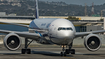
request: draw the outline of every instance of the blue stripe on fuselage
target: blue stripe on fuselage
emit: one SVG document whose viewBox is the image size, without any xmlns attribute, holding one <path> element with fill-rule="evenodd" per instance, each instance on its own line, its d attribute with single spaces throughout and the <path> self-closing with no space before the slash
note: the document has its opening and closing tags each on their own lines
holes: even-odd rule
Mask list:
<svg viewBox="0 0 105 59">
<path fill-rule="evenodd" d="M 57 20 L 57 18 L 37 18 L 39 19 L 35 19 L 29 24 L 31 25 L 29 25 L 31 29 L 37 29 L 35 28 L 42 29 L 48 29 L 50 25 L 53 21 Z"/>
<path fill-rule="evenodd" d="M 37 33 L 42 37 L 42 34 L 37 31 L 34 32 Z"/>
<path fill-rule="evenodd" d="M 38 28 L 38 26 L 34 23 L 34 19 L 30 24 L 29 27 L 33 29 Z"/>
</svg>

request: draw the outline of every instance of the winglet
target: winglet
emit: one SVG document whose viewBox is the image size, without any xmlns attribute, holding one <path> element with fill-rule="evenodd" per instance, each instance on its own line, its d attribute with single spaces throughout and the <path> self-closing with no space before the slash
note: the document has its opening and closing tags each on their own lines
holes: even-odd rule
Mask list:
<svg viewBox="0 0 105 59">
<path fill-rule="evenodd" d="M 36 19 L 39 18 L 39 14 L 38 5 L 38 0 L 36 0 L 36 10 L 35 15 Z"/>
</svg>

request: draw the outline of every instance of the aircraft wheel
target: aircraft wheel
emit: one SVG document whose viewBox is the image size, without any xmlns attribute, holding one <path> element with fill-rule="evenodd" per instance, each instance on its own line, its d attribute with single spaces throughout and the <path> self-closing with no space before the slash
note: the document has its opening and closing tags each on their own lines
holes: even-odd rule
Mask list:
<svg viewBox="0 0 105 59">
<path fill-rule="evenodd" d="M 26 54 L 31 54 L 31 49 L 22 49 L 21 52 L 23 54 L 28 53 Z"/>
<path fill-rule="evenodd" d="M 61 56 L 63 56 L 63 52 L 61 52 Z"/>
<path fill-rule="evenodd" d="M 71 49 L 71 54 L 75 54 L 75 49 Z"/>
<path fill-rule="evenodd" d="M 31 54 L 31 49 L 27 49 L 27 54 Z"/>
<path fill-rule="evenodd" d="M 71 53 L 70 52 L 69 48 L 68 50 L 67 48 L 65 52 L 67 53 L 65 54 L 67 54 Z"/>
<path fill-rule="evenodd" d="M 21 52 L 21 54 L 25 54 L 26 50 L 24 49 L 22 49 Z"/>
<path fill-rule="evenodd" d="M 66 56 L 66 52 L 64 52 L 64 56 Z"/>
</svg>

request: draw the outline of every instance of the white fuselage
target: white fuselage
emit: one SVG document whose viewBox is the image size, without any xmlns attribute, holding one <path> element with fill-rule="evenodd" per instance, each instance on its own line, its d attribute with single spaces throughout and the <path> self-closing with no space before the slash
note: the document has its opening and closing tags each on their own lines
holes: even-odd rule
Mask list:
<svg viewBox="0 0 105 59">
<path fill-rule="evenodd" d="M 35 28 L 44 29 L 48 29 L 48 35 L 52 42 L 53 42 L 57 44 L 62 44 L 66 45 L 70 44 L 73 40 L 75 36 L 75 32 L 76 32 L 74 25 L 68 20 L 64 19 L 60 19 L 50 18 L 43 18 L 41 19 L 37 19 L 33 20 L 30 24 L 30 28 L 35 29 Z"/>
</svg>

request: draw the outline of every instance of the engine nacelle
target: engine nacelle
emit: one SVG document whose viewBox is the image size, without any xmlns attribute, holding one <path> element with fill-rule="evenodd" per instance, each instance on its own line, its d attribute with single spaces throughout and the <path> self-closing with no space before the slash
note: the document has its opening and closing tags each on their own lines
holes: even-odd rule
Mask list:
<svg viewBox="0 0 105 59">
<path fill-rule="evenodd" d="M 101 39 L 98 35 L 94 34 L 90 34 L 87 36 L 86 37 L 84 41 L 84 44 L 86 48 L 90 51 L 96 52 L 95 51 L 99 50 L 99 47 L 100 49 L 102 42 L 101 44 Z"/>
<path fill-rule="evenodd" d="M 11 34 L 6 35 L 4 39 L 4 46 L 8 49 L 12 51 L 14 51 L 18 49 L 19 49 L 19 48 L 21 45 L 21 41 L 18 35 L 13 33 L 9 33 Z"/>
</svg>

